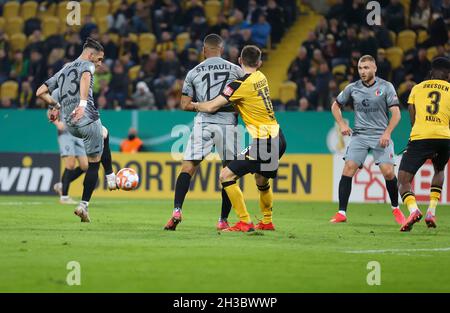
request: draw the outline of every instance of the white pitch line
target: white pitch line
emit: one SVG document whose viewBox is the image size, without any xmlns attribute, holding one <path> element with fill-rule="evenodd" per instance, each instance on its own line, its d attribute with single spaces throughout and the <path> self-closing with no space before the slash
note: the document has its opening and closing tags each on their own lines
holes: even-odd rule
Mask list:
<svg viewBox="0 0 450 313">
<path fill-rule="evenodd" d="M 0 205 L 6 206 L 9 205 L 41 205 L 45 203 L 42 202 L 0 202 Z"/>
<path fill-rule="evenodd" d="M 386 253 L 391 253 L 412 252 L 443 252 L 450 251 L 450 247 L 445 247 L 447 248 L 433 248 L 413 249 L 394 249 L 374 250 L 356 250 L 344 251 L 345 253 L 354 254 L 365 254 Z"/>
</svg>

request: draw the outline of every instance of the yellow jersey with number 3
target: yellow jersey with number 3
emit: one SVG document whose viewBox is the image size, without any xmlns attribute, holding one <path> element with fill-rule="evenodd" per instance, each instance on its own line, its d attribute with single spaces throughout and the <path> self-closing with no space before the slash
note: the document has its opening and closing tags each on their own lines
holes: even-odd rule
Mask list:
<svg viewBox="0 0 450 313">
<path fill-rule="evenodd" d="M 232 82 L 222 91 L 221 95 L 234 104 L 243 120 L 249 132 L 253 138 L 265 139 L 271 137 L 277 137 L 279 130 L 279 125 L 275 117 L 272 103 L 270 98 L 268 82 L 264 74 L 259 71 L 256 71 Z"/>
<path fill-rule="evenodd" d="M 450 83 L 443 80 L 427 80 L 413 87 L 408 100 L 408 105 L 414 105 L 415 109 L 415 122 L 411 131 L 410 140 L 433 139 L 450 139 L 450 131 L 449 127 L 450 115 Z"/>
</svg>

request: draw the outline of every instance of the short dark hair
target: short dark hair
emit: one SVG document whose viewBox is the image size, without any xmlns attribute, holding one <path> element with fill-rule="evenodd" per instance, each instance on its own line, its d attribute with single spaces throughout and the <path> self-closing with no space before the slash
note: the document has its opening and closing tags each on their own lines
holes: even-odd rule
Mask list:
<svg viewBox="0 0 450 313">
<path fill-rule="evenodd" d="M 218 35 L 213 33 L 206 36 L 203 41 L 204 45 L 207 45 L 211 47 L 220 47 L 223 45 L 223 41 L 222 37 Z"/>
<path fill-rule="evenodd" d="M 90 37 L 88 37 L 85 42 L 83 46 L 83 50 L 89 48 L 91 48 L 99 52 L 103 52 L 104 50 L 103 46 L 96 40 Z"/>
<path fill-rule="evenodd" d="M 259 66 L 259 61 L 260 63 L 262 53 L 260 49 L 256 46 L 254 45 L 247 45 L 242 49 L 241 54 L 241 59 L 243 64 L 250 67 L 255 68 Z"/>
<path fill-rule="evenodd" d="M 433 58 L 431 65 L 431 71 L 430 75 L 432 79 L 437 79 L 448 80 L 450 73 L 450 62 L 449 58 L 445 57 L 438 57 L 434 59 Z"/>
</svg>

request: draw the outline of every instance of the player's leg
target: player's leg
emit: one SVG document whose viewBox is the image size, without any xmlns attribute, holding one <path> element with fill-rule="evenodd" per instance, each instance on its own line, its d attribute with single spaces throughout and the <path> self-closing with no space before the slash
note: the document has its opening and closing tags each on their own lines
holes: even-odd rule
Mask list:
<svg viewBox="0 0 450 313">
<path fill-rule="evenodd" d="M 166 224 L 163 230 L 176 230 L 177 225 L 182 221 L 182 209 L 186 195 L 189 189 L 191 179 L 197 170 L 198 167 L 202 160 L 210 153 L 212 146 L 211 133 L 201 124 L 195 124 L 187 144 L 180 174 L 178 175 L 175 187 L 174 202 L 174 207 L 172 212 L 172 216 Z"/>
<path fill-rule="evenodd" d="M 435 211 L 440 198 L 445 177 L 445 167 L 448 162 L 449 157 L 448 144 L 443 140 L 436 140 L 436 145 L 441 146 L 436 150 L 438 150 L 436 156 L 432 159 L 434 170 L 434 175 L 432 179 L 430 193 L 430 200 L 428 208 L 425 219 L 426 224 L 430 228 L 436 228 L 436 213 Z"/>
<path fill-rule="evenodd" d="M 239 135 L 237 131 L 237 127 L 234 125 L 217 125 L 211 124 L 211 126 L 215 127 L 213 139 L 214 145 L 222 161 L 223 168 L 225 168 L 231 161 L 235 159 L 238 152 L 239 143 L 238 141 Z M 222 199 L 221 210 L 221 214 L 218 221 L 217 226 L 216 225 L 217 230 L 221 230 L 225 229 L 229 227 L 228 220 L 229 214 L 231 210 L 232 206 L 231 202 L 225 190 L 222 187 L 221 194 Z"/>
<path fill-rule="evenodd" d="M 107 129 L 103 126 L 102 125 L 103 147 L 103 151 L 101 157 L 101 163 L 104 169 L 105 174 L 107 181 L 108 188 L 109 190 L 113 190 L 117 189 L 115 172 L 113 172 L 112 165 L 112 160 L 110 148 L 109 143 L 109 133 Z"/>
<path fill-rule="evenodd" d="M 243 175 L 239 174 L 246 174 L 249 172 L 246 168 L 245 163 L 248 163 L 248 161 L 242 160 L 236 160 L 238 161 L 233 161 L 226 167 L 221 171 L 220 176 L 220 181 L 224 190 L 225 190 L 240 221 L 233 226 L 223 230 L 224 231 L 241 231 L 245 232 L 254 231 L 254 226 L 251 221 L 250 216 L 246 207 L 242 191 L 237 183 L 237 179 Z M 237 173 L 233 172 L 236 171 Z"/>
<path fill-rule="evenodd" d="M 82 135 L 88 161 L 88 166 L 83 183 L 83 188 L 82 199 L 74 213 L 80 217 L 82 222 L 90 222 L 88 211 L 89 202 L 98 180 L 98 173 L 102 156 L 104 139 L 103 134 L 103 129 L 100 121 L 98 119 L 97 121 L 85 126 L 78 128 L 78 130 Z"/>
<path fill-rule="evenodd" d="M 355 174 L 360 166 L 362 166 L 368 153 L 369 146 L 365 139 L 358 136 L 354 136 L 351 140 L 347 149 L 345 157 L 344 156 L 345 162 L 344 167 L 339 184 L 338 192 L 339 204 L 339 208 L 337 213 L 333 217 L 329 222 L 335 223 L 346 222 L 347 219 L 346 214 L 349 198 L 351 193 L 352 185 L 352 179 Z"/>
<path fill-rule="evenodd" d="M 261 175 L 262 174 L 255 173 L 255 180 L 259 193 L 259 205 L 264 218 L 254 227 L 259 230 L 275 230 L 272 220 L 273 198 L 273 193 L 272 189 L 270 185 L 269 179 Z"/>
<path fill-rule="evenodd" d="M 398 188 L 398 181 L 395 175 L 394 164 L 395 166 L 394 153 L 394 145 L 392 141 L 390 143 L 387 147 L 381 147 L 378 139 L 374 140 L 373 146 L 372 150 L 375 162 L 375 164 L 379 165 L 380 170 L 384 176 L 386 189 L 387 189 L 391 203 L 392 213 L 394 216 L 395 220 L 399 225 L 403 225 L 405 221 L 404 215 L 399 207 Z"/>
<path fill-rule="evenodd" d="M 63 157 L 63 160 L 65 168 L 61 181 L 62 185 L 60 200 L 60 203 L 65 204 L 75 204 L 76 202 L 70 198 L 68 194 L 70 186 L 70 183 L 80 175 L 79 172 L 83 172 L 80 167 L 76 167 L 76 157 L 73 155 Z"/>
<path fill-rule="evenodd" d="M 423 139 L 409 142 L 400 164 L 398 176 L 398 187 L 403 203 L 405 203 L 410 213 L 410 214 L 400 229 L 402 231 L 410 231 L 413 225 L 422 218 L 422 214 L 419 209 L 416 200 L 414 192 L 412 190 L 412 181 L 417 171 L 426 161 L 429 155 L 428 149 Z"/>
</svg>

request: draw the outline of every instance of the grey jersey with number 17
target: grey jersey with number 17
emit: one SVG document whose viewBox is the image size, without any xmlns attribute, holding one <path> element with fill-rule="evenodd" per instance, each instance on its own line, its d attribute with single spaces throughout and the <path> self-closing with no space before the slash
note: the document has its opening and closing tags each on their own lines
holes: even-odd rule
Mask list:
<svg viewBox="0 0 450 313">
<path fill-rule="evenodd" d="M 218 96 L 227 85 L 245 74 L 240 67 L 219 57 L 212 57 L 205 60 L 188 72 L 184 82 L 182 91 L 183 95 L 191 97 L 195 102 L 205 102 L 213 99 Z M 199 112 L 196 116 L 196 121 L 200 121 L 208 123 L 219 124 L 236 124 L 236 117 L 234 109 L 230 103 L 222 108 L 217 112 L 213 114 Z"/>
<path fill-rule="evenodd" d="M 99 119 L 99 114 L 93 100 L 93 88 L 95 67 L 92 62 L 78 58 L 72 62 L 68 63 L 56 74 L 45 82 L 51 95 L 56 88 L 59 91 L 58 98 L 61 105 L 61 120 L 64 120 L 67 125 L 80 127 L 91 123 Z M 90 86 L 89 87 L 87 103 L 84 116 L 76 123 L 71 122 L 71 114 L 75 108 L 79 105 L 80 99 L 80 83 L 81 77 L 84 72 L 87 72 L 91 74 Z"/>
</svg>

